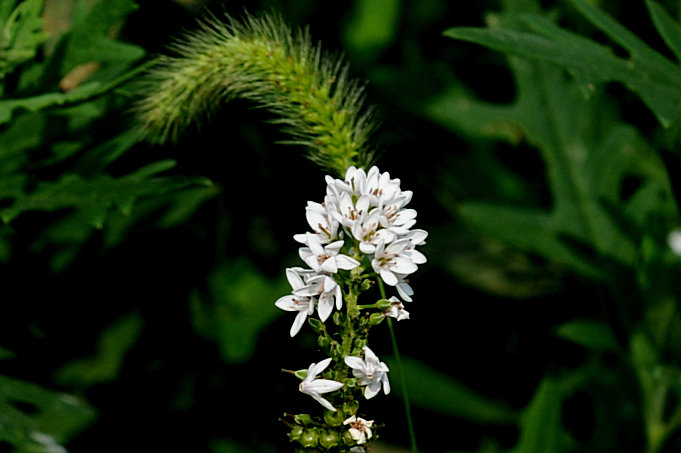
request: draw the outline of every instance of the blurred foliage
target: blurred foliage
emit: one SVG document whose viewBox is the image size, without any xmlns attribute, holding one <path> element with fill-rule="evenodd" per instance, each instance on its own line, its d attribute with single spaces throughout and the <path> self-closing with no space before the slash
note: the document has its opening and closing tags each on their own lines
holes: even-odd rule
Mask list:
<svg viewBox="0 0 681 453">
<path fill-rule="evenodd" d="M 207 9 L 217 15 L 275 8 L 295 26 L 304 26 L 331 51 L 346 53 L 353 75 L 367 80 L 367 95 L 383 124 L 375 139 L 384 151 L 378 163 L 412 190 L 421 228 L 431 232 L 425 252 L 430 261 L 412 280 L 418 296 L 397 331 L 414 408 L 417 441 L 423 452 L 672 452 L 681 449 L 681 311 L 679 307 L 681 258 L 668 247 L 668 233 L 681 224 L 677 205 L 680 193 L 681 9 L 677 2 L 490 0 L 475 2 L 362 0 L 333 4 L 303 0 L 262 0 L 258 2 L 106 0 L 0 0 L 0 264 L 3 292 L 0 319 L 0 451 L 102 451 L 175 449 L 223 453 L 286 451 L 288 445 L 278 418 L 282 409 L 308 403 L 280 370 L 283 363 L 309 364 L 315 358 L 311 336 L 288 337 L 289 323 L 272 304 L 287 291 L 283 269 L 299 263 L 292 235 L 305 230 L 304 203 L 322 193 L 324 178 L 297 147 L 276 144 L 283 138 L 266 113 L 241 100 L 223 107 L 214 119 L 170 146 L 141 144 L 128 114 L 137 92 L 136 78 L 177 36 L 192 29 Z M 390 363 L 396 397 L 370 404 L 378 419 L 389 420 L 380 440 L 408 446 L 394 363 Z"/>
</svg>

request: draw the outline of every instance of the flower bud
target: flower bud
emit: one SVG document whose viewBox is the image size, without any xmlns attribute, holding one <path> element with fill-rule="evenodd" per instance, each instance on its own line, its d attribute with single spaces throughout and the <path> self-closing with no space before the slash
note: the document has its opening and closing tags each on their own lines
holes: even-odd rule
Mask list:
<svg viewBox="0 0 681 453">
<path fill-rule="evenodd" d="M 324 415 L 324 421 L 330 426 L 334 427 L 342 425 L 346 417 L 343 411 L 339 410 L 335 411 L 325 410 Z"/>
<path fill-rule="evenodd" d="M 349 430 L 345 430 L 342 436 L 342 440 L 345 445 L 349 447 L 349 446 L 353 446 L 356 445 L 356 441 L 352 436 Z"/>
<path fill-rule="evenodd" d="M 317 429 L 311 428 L 304 431 L 301 435 L 299 441 L 302 446 L 308 448 L 312 448 L 317 446 L 319 438 L 318 436 Z"/>
<path fill-rule="evenodd" d="M 385 315 L 382 313 L 372 313 L 370 316 L 370 325 L 375 326 L 381 323 L 385 319 Z"/>
<path fill-rule="evenodd" d="M 359 408 L 359 402 L 356 400 L 351 400 L 344 402 L 342 406 L 343 411 L 344 415 L 349 417 L 356 414 Z"/>
<path fill-rule="evenodd" d="M 366 291 L 369 289 L 374 285 L 374 281 L 370 279 L 367 279 L 363 280 L 360 286 L 360 288 L 362 291 Z"/>
<path fill-rule="evenodd" d="M 312 422 L 312 417 L 308 414 L 299 414 L 294 416 L 294 420 L 297 424 L 306 425 Z"/>
<path fill-rule="evenodd" d="M 312 328 L 315 332 L 320 333 L 324 330 L 324 326 L 323 322 L 315 318 L 308 317 L 307 319 L 308 323 Z"/>
<path fill-rule="evenodd" d="M 391 301 L 387 299 L 381 299 L 376 303 L 376 307 L 381 310 L 386 310 L 390 308 L 393 304 L 393 301 Z"/>
<path fill-rule="evenodd" d="M 331 430 L 325 430 L 320 433 L 319 440 L 320 445 L 326 449 L 330 449 L 335 447 L 339 445 L 341 441 L 341 438 L 337 431 Z"/>
<path fill-rule="evenodd" d="M 297 441 L 300 439 L 301 435 L 303 432 L 303 427 L 299 425 L 294 425 L 288 435 L 288 436 L 291 441 Z"/>
<path fill-rule="evenodd" d="M 342 324 L 343 324 L 344 320 L 343 314 L 339 311 L 337 311 L 333 314 L 332 318 L 334 323 L 339 326 Z"/>
<path fill-rule="evenodd" d="M 366 345 L 367 347 L 368 342 L 366 338 L 357 338 L 354 343 L 354 347 L 358 354 Z"/>
<path fill-rule="evenodd" d="M 325 335 L 320 335 L 317 340 L 318 346 L 324 350 L 328 350 L 329 349 L 330 341 L 331 341 L 329 337 Z"/>
</svg>

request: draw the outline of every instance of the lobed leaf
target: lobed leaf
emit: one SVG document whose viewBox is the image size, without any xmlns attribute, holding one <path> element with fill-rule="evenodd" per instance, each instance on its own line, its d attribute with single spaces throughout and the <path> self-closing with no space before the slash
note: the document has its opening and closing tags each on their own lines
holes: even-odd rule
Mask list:
<svg viewBox="0 0 681 453">
<path fill-rule="evenodd" d="M 669 126 L 678 120 L 681 109 L 681 74 L 677 65 L 671 62 L 648 46 L 611 17 L 597 8 L 581 0 L 571 0 L 582 14 L 617 43 L 630 52 L 630 59 L 624 59 L 616 56 L 611 49 L 570 31 L 561 29 L 540 16 L 526 15 L 520 17 L 526 28 L 521 30 L 502 27 L 485 29 L 464 27 L 450 28 L 444 32 L 445 36 L 476 43 L 513 55 L 529 59 L 543 61 L 560 66 L 570 71 L 581 80 L 586 79 L 594 83 L 610 81 L 621 82 L 639 95 L 664 126 Z M 667 29 L 667 37 L 672 33 Z M 658 14 L 658 21 L 663 16 Z M 672 24 L 666 23 L 669 29 Z"/>
</svg>

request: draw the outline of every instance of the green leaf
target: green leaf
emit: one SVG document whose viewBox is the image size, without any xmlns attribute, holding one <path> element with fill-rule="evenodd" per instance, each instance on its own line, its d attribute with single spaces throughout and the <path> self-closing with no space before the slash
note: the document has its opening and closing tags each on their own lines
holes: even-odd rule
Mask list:
<svg viewBox="0 0 681 453">
<path fill-rule="evenodd" d="M 566 68 L 581 80 L 588 78 L 590 82 L 620 81 L 638 94 L 655 114 L 663 126 L 669 126 L 679 119 L 681 108 L 681 75 L 677 66 L 649 47 L 611 17 L 597 8 L 581 0 L 571 0 L 581 13 L 602 31 L 631 53 L 631 57 L 627 60 L 617 57 L 608 47 L 598 44 L 575 33 L 559 29 L 540 16 L 528 15 L 521 17 L 526 29 L 520 30 L 501 27 L 484 29 L 463 27 L 447 29 L 444 33 L 448 37 L 477 43 L 507 53 L 529 59 L 544 61 Z"/>
<path fill-rule="evenodd" d="M 61 70 L 62 76 L 81 64 L 92 62 L 98 62 L 110 65 L 121 64 L 121 67 L 126 67 L 144 56 L 144 50 L 137 46 L 114 40 L 109 37 L 111 31 L 114 26 L 122 21 L 131 13 L 137 9 L 136 3 L 132 0 L 99 0 L 94 2 L 82 17 L 76 17 L 71 31 L 65 38 L 67 44 L 64 53 Z"/>
<path fill-rule="evenodd" d="M 601 352 L 606 351 L 618 352 L 619 346 L 609 325 L 601 322 L 590 320 L 573 320 L 562 325 L 558 328 L 556 333 L 560 337 L 578 344 L 590 349 Z"/>
<path fill-rule="evenodd" d="M 517 445 L 510 451 L 514 453 L 557 453 L 570 450 L 574 443 L 572 439 L 562 426 L 562 405 L 564 393 L 560 382 L 550 378 L 544 378 L 540 383 L 531 402 L 524 410 L 521 416 L 520 427 L 520 436 Z"/>
<path fill-rule="evenodd" d="M 449 416 L 459 417 L 481 423 L 502 424 L 512 423 L 517 420 L 517 414 L 502 404 L 479 394 L 452 378 L 414 359 L 407 357 L 402 357 L 402 369 L 407 385 L 410 400 L 414 406 L 419 407 Z M 400 382 L 399 370 L 393 358 L 389 358 L 385 361 L 390 365 L 393 382 Z M 396 393 L 401 394 L 401 386 L 393 386 Z"/>
<path fill-rule="evenodd" d="M 85 402 L 71 395 L 47 390 L 31 383 L 0 375 L 0 442 L 7 442 L 18 450 L 35 452 L 64 451 L 60 445 L 66 442 L 93 420 L 95 413 Z M 27 413 L 21 408 L 29 409 Z"/>
<path fill-rule="evenodd" d="M 282 313 L 273 304 L 279 298 L 291 290 L 282 278 L 272 281 L 268 279 L 249 263 L 245 261 L 238 261 L 233 263 L 224 263 L 217 267 L 208 277 L 208 297 L 204 299 L 196 292 L 192 295 L 191 303 L 193 323 L 199 333 L 217 342 L 223 359 L 230 363 L 238 363 L 249 359 L 253 354 L 259 333 Z"/>
<path fill-rule="evenodd" d="M 681 28 L 678 22 L 673 19 L 666 10 L 657 3 L 649 0 L 646 0 L 646 5 L 656 28 L 667 45 L 674 54 L 679 62 L 681 60 Z"/>
<path fill-rule="evenodd" d="M 101 228 L 107 211 L 114 206 L 125 212 L 129 212 L 133 202 L 138 198 L 156 195 L 198 186 L 211 186 L 210 182 L 204 178 L 162 177 L 153 175 L 166 170 L 174 165 L 174 161 L 161 161 L 150 165 L 128 175 L 118 178 L 113 178 L 107 175 L 99 175 L 90 179 L 86 179 L 76 174 L 64 174 L 56 182 L 43 182 L 30 194 L 17 194 L 12 205 L 0 211 L 0 216 L 5 222 L 9 222 L 26 211 L 52 211 L 70 208 L 78 208 L 94 227 Z"/>
<path fill-rule="evenodd" d="M 594 263 L 574 252 L 567 243 L 561 240 L 560 232 L 564 227 L 556 216 L 537 210 L 532 210 L 485 203 L 468 202 L 461 205 L 458 212 L 467 223 L 483 233 L 488 234 L 504 242 L 524 250 L 544 256 L 552 260 L 565 264 L 580 273 L 597 279 L 603 277 L 602 271 Z"/>
<path fill-rule="evenodd" d="M 66 92 L 61 92 L 47 93 L 25 98 L 13 99 L 0 99 L 0 125 L 8 122 L 12 119 L 12 115 L 15 110 L 23 109 L 32 112 L 36 112 L 53 107 L 59 107 L 86 101 L 109 92 L 113 89 L 126 82 L 147 69 L 149 65 L 141 65 L 136 68 L 107 83 L 95 81 L 90 82 L 80 85 L 76 89 Z"/>
<path fill-rule="evenodd" d="M 26 0 L 18 4 L 9 14 L 9 11 L 16 2 L 6 0 L 0 11 L 0 83 L 6 74 L 10 73 L 19 65 L 34 58 L 40 45 L 47 39 L 47 34 L 43 30 L 43 22 L 40 16 L 43 4 L 43 0 Z M 0 84 L 0 95 L 2 95 L 2 88 Z"/>
<path fill-rule="evenodd" d="M 4 130 L 0 134 L 0 175 L 7 177 L 10 175 L 15 175 L 20 168 L 24 165 L 29 158 L 29 151 L 39 146 L 42 142 L 42 137 L 44 129 L 46 125 L 46 118 L 39 114 L 28 114 L 19 116 Z"/>
<path fill-rule="evenodd" d="M 93 357 L 73 361 L 62 366 L 56 373 L 55 379 L 60 383 L 71 387 L 76 386 L 80 388 L 86 388 L 93 385 L 112 381 L 117 378 L 127 353 L 134 344 L 139 336 L 143 326 L 143 319 L 138 313 L 132 313 L 118 320 L 104 330 L 99 337 L 97 351 Z"/>
<path fill-rule="evenodd" d="M 577 79 L 567 78 L 561 69 L 547 63 L 510 58 L 509 62 L 517 85 L 517 98 L 513 103 L 505 105 L 487 103 L 474 99 L 462 88 L 448 90 L 425 107 L 426 115 L 449 128 L 476 136 L 517 142 L 522 138 L 539 148 L 548 170 L 547 175 L 554 206 L 550 211 L 521 207 L 511 207 L 480 202 L 459 203 L 454 212 L 477 229 L 522 249 L 568 265 L 577 272 L 597 278 L 604 276 L 602 263 L 574 248 L 574 244 L 579 243 L 604 257 L 605 261 L 633 267 L 636 262 L 638 238 L 620 224 L 621 215 L 614 215 L 610 207 L 619 206 L 641 226 L 653 209 L 672 214 L 666 201 L 670 186 L 664 164 L 632 127 L 619 123 L 608 99 L 595 91 L 588 100 L 583 97 L 584 84 L 590 74 L 588 70 Z M 547 61 L 564 58 L 594 61 L 585 66 L 609 61 L 621 71 L 622 67 L 610 50 L 572 33 L 562 30 L 543 17 L 532 15 L 513 16 L 515 21 L 500 20 L 500 28 L 481 29 L 459 28 L 447 30 L 446 35 L 468 39 L 536 60 L 535 52 L 544 52 Z M 644 181 L 628 200 L 622 199 L 622 182 L 633 175 Z M 649 204 L 636 212 L 629 208 L 645 194 L 654 198 Z M 522 24 L 523 31 L 507 28 L 507 23 Z"/>
</svg>

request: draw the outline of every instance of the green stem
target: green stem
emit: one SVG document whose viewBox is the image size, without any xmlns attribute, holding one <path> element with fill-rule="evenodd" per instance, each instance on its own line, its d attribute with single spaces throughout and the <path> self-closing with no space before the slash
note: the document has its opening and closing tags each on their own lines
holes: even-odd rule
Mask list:
<svg viewBox="0 0 681 453">
<path fill-rule="evenodd" d="M 386 319 L 389 330 L 397 367 L 397 371 L 400 378 L 400 385 L 402 389 L 405 413 L 410 440 L 412 453 L 418 453 L 418 449 L 416 441 L 415 432 L 412 419 L 410 400 L 400 353 L 397 343 L 391 317 L 387 317 Z M 382 281 L 379 276 L 377 279 L 382 299 L 386 299 L 386 292 Z"/>
</svg>

